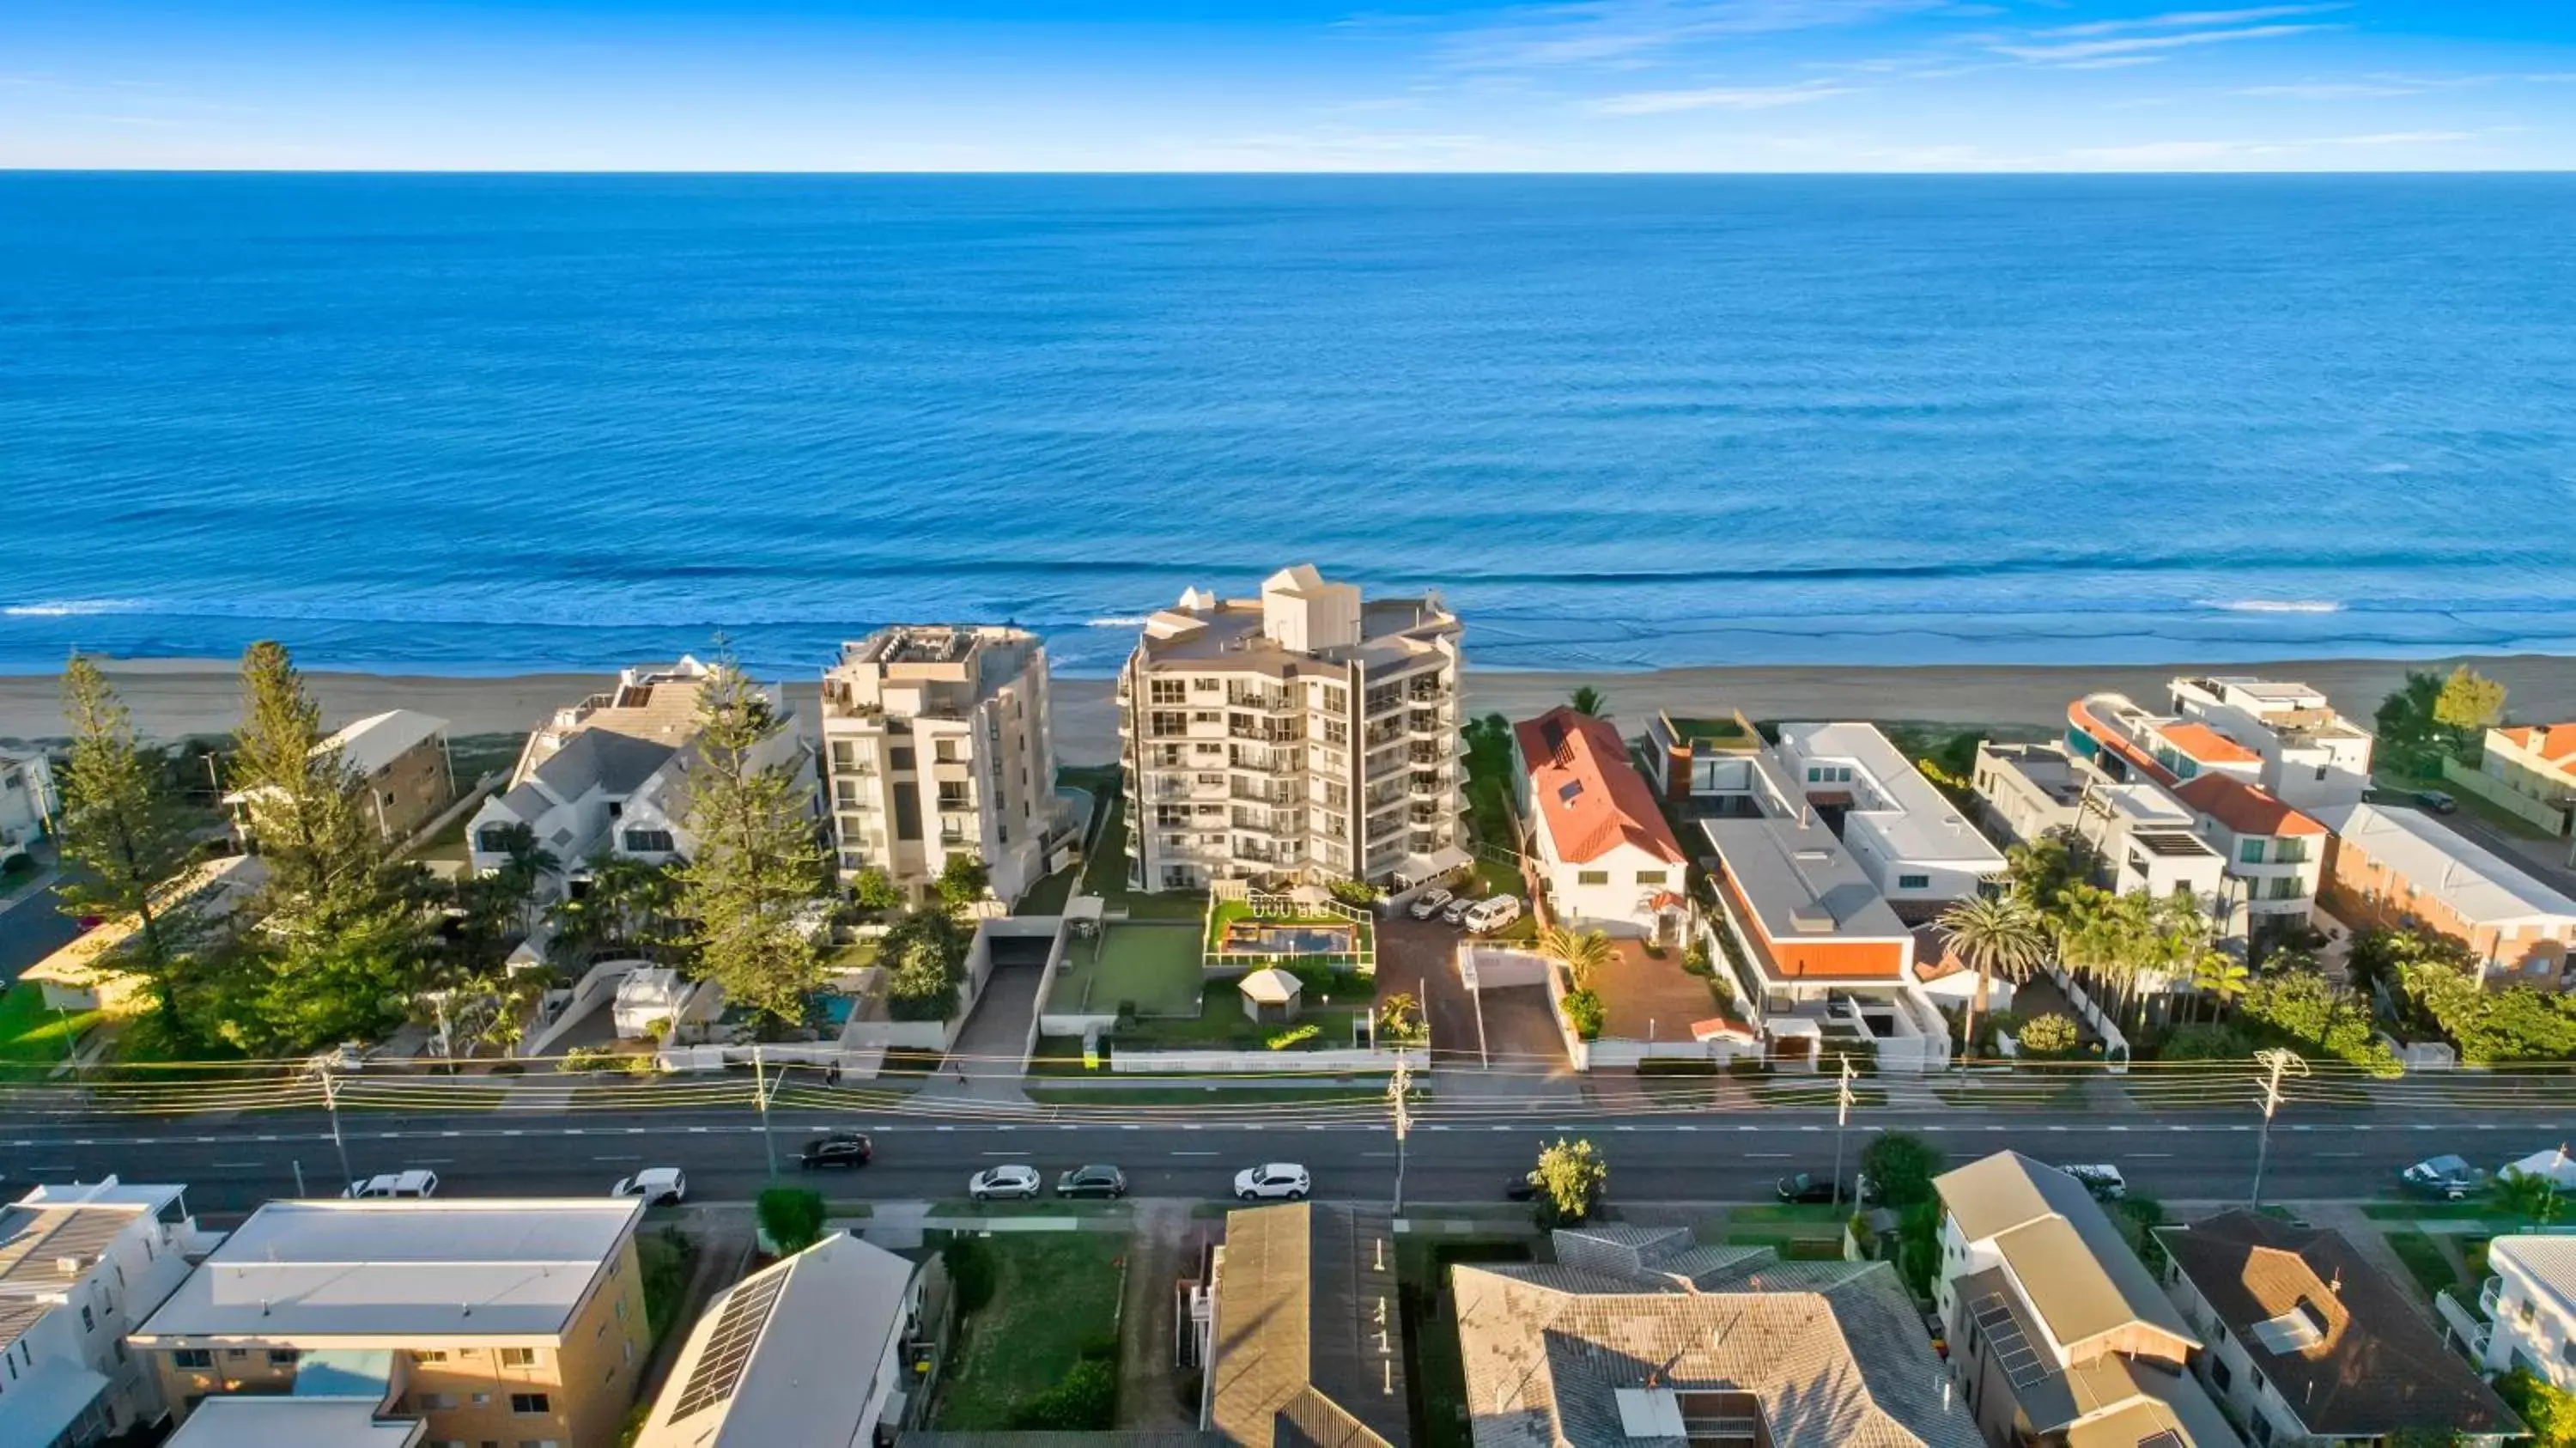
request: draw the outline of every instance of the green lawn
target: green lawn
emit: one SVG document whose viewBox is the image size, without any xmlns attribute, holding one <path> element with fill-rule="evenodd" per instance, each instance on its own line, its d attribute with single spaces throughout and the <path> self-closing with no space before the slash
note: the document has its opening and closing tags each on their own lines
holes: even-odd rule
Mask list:
<svg viewBox="0 0 2576 1448">
<path fill-rule="evenodd" d="M 1107 780 L 1097 788 L 1096 797 L 1105 801 L 1107 812 L 1083 870 L 1083 892 L 1101 897 L 1113 911 L 1122 909 L 1135 919 L 1198 921 L 1205 916 L 1206 895 L 1183 892 L 1131 893 L 1127 887 L 1128 849 L 1123 797 L 1118 793 L 1118 772 L 1113 769 L 1100 772 Z M 1069 780 L 1093 788 L 1089 782 Z"/>
<path fill-rule="evenodd" d="M 1127 1237 L 1107 1231 L 999 1233 L 975 1240 L 996 1260 L 992 1301 L 966 1321 L 949 1363 L 936 1426 L 945 1431 L 990 1432 L 1008 1429 L 1021 1402 L 1056 1385 L 1097 1340 L 1115 1338 Z"/>
<path fill-rule="evenodd" d="M 11 986 L 0 998 L 0 1062 L 50 1066 L 66 1060 L 67 1046 L 105 1018 L 102 1012 L 59 1013 L 45 1007 L 39 986 L 24 983 Z"/>
<path fill-rule="evenodd" d="M 1048 916 L 1061 914 L 1071 894 L 1080 866 L 1073 866 L 1049 876 L 1033 885 L 1012 908 L 1012 914 L 1020 916 Z"/>
<path fill-rule="evenodd" d="M 1061 1014 L 1114 1013 L 1121 1002 L 1133 1002 L 1140 1015 L 1181 1016 L 1196 1010 L 1207 982 L 1201 966 L 1200 940 L 1196 930 L 1176 925 L 1110 922 L 1093 941 L 1074 941 L 1068 948 L 1069 967 L 1050 995 L 1050 1010 Z"/>
<path fill-rule="evenodd" d="M 2391 1231 L 2385 1234 L 2389 1246 L 2401 1260 L 2427 1300 L 2443 1289 L 2459 1285 L 2458 1272 L 2448 1256 L 2431 1236 L 2419 1231 Z"/>
<path fill-rule="evenodd" d="M 1292 1025 L 1258 1024 L 1244 1016 L 1238 982 L 1232 978 L 1208 982 L 1202 991 L 1199 1016 L 1139 1020 L 1133 1029 L 1120 1032 L 1115 1039 L 1135 1049 L 1263 1049 L 1271 1037 L 1297 1026 L 1316 1025 L 1315 1049 L 1341 1049 L 1349 1047 L 1353 1022 L 1358 1013 L 1350 1009 L 1309 1004 Z M 1294 1049 L 1277 1051 L 1284 1069 L 1292 1071 L 1300 1053 Z"/>
</svg>

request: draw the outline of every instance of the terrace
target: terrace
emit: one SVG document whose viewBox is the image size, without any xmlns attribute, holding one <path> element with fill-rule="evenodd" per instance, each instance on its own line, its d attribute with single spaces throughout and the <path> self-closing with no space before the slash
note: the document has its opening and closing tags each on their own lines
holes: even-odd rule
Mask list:
<svg viewBox="0 0 2576 1448">
<path fill-rule="evenodd" d="M 1067 1014 L 1108 1013 L 1131 1001 L 1139 1017 L 1187 1017 L 1197 1011 L 1205 982 L 1199 937 L 1188 926 L 1176 923 L 1108 922 L 1091 941 L 1076 940 L 1067 951 L 1068 967 L 1051 996 L 1051 1010 Z"/>
</svg>

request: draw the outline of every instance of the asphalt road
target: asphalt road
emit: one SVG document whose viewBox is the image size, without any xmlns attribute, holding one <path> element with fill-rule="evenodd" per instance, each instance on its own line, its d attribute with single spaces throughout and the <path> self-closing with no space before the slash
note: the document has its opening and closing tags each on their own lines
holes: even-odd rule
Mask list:
<svg viewBox="0 0 2576 1448">
<path fill-rule="evenodd" d="M 832 1200 L 961 1199 L 969 1173 L 1005 1161 L 1026 1161 L 1049 1173 L 1096 1160 L 1122 1165 L 1137 1196 L 1221 1198 L 1234 1170 L 1266 1160 L 1294 1160 L 1313 1170 L 1321 1199 L 1385 1200 L 1393 1189 L 1397 1148 L 1385 1124 L 950 1122 L 797 1109 L 776 1115 L 775 1141 L 784 1176 L 796 1178 L 795 1149 L 813 1130 L 856 1125 L 875 1135 L 875 1164 L 809 1177 Z M 681 1166 L 697 1200 L 748 1199 L 768 1180 L 761 1127 L 748 1110 L 550 1115 L 480 1113 L 446 1116 L 342 1115 L 349 1168 L 358 1175 L 420 1166 L 439 1172 L 444 1195 L 595 1195 L 641 1165 Z M 1609 1159 L 1613 1199 L 1637 1202 L 1736 1202 L 1766 1199 L 1779 1175 L 1830 1168 L 1837 1136 L 1829 1114 L 1788 1110 L 1611 1121 L 1573 1111 L 1512 1122 L 1433 1123 L 1416 1128 L 1406 1149 L 1407 1204 L 1494 1202 L 1546 1140 L 1588 1135 Z M 327 1195 L 340 1186 L 339 1154 L 321 1114 L 302 1111 L 208 1119 L 31 1122 L 0 1117 L 0 1171 L 12 1184 L 119 1176 L 187 1184 L 196 1211 L 233 1214 L 298 1190 Z M 2257 1146 L 2256 1120 L 2227 1113 L 2156 1116 L 1877 1112 L 1855 1120 L 1845 1141 L 1849 1162 L 1877 1129 L 1922 1131 L 1959 1162 L 2012 1146 L 2049 1162 L 2115 1162 L 2137 1192 L 2176 1202 L 2240 1201 L 2249 1190 Z M 2451 1150 L 2491 1167 L 2560 1140 L 2576 1123 L 2573 1109 L 2499 1121 L 2492 1111 L 2395 1122 L 2369 1113 L 2286 1113 L 2273 1130 L 2266 1200 L 2357 1200 L 2385 1194 L 2400 1167 Z"/>
<path fill-rule="evenodd" d="M 19 972 L 45 958 L 77 936 L 79 923 L 59 910 L 50 884 L 46 889 L 24 896 L 0 912 L 0 989 L 14 982 Z"/>
</svg>

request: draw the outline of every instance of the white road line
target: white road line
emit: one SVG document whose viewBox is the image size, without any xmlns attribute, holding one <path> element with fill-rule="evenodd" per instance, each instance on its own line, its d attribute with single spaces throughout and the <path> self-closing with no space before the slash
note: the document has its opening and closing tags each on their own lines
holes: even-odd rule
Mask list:
<svg viewBox="0 0 2576 1448">
<path fill-rule="evenodd" d="M 1788 1159 L 1794 1154 L 1788 1153 L 1745 1153 L 1746 1159 Z"/>
<path fill-rule="evenodd" d="M 214 1169 L 253 1169 L 260 1168 L 263 1164 L 259 1162 L 211 1162 L 210 1167 Z"/>
<path fill-rule="evenodd" d="M 642 1158 L 640 1154 L 611 1154 L 593 1156 L 591 1160 L 603 1162 L 628 1161 L 640 1161 Z"/>
<path fill-rule="evenodd" d="M 1220 1154 L 1214 1151 L 1190 1150 L 1172 1150 L 1166 1154 L 1177 1157 L 1213 1157 Z"/>
<path fill-rule="evenodd" d="M 2128 1158 L 2134 1160 L 2165 1159 L 2171 1159 L 2174 1154 L 2163 1152 L 2131 1152 L 2124 1155 Z"/>
<path fill-rule="evenodd" d="M 1028 1150 L 990 1150 L 980 1154 L 989 1157 L 1025 1157 L 1034 1154 Z"/>
</svg>

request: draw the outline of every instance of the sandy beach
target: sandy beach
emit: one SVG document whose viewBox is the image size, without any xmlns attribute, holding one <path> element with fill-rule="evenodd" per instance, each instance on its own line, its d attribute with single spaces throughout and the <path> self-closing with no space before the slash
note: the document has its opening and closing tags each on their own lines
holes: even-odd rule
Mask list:
<svg viewBox="0 0 2576 1448">
<path fill-rule="evenodd" d="M 2363 722 L 2409 669 L 2447 670 L 2457 659 L 2402 661 L 2333 659 L 2221 665 L 1843 667 L 1775 666 L 1590 674 L 1469 671 L 1470 710 L 1525 718 L 1561 700 L 1587 683 L 1607 694 L 1612 716 L 1633 730 L 1656 709 L 1705 714 L 1735 708 L 1756 719 L 1854 719 L 2054 728 L 2063 723 L 2066 702 L 2085 691 L 2118 690 L 2149 703 L 2162 697 L 2166 681 L 2180 672 L 2220 672 L 2300 679 L 2328 692 L 2348 715 Z M 493 677 L 417 676 L 315 671 L 306 676 L 332 725 L 399 706 L 447 718 L 456 736 L 524 731 L 550 711 L 611 683 L 607 674 L 534 674 Z M 238 685 L 229 663 L 210 660 L 134 660 L 112 662 L 107 670 L 143 732 L 161 738 L 229 732 L 238 720 Z M 2576 718 L 2576 658 L 2522 655 L 2464 660 L 2507 685 L 2514 719 L 2555 721 Z M 1116 720 L 1108 678 L 1059 678 L 1054 697 L 1058 752 L 1066 763 L 1106 762 L 1116 755 Z M 63 735 L 58 679 L 49 675 L 0 676 L 0 739 L 39 740 Z M 791 680 L 790 697 L 810 711 L 816 684 Z"/>
</svg>

